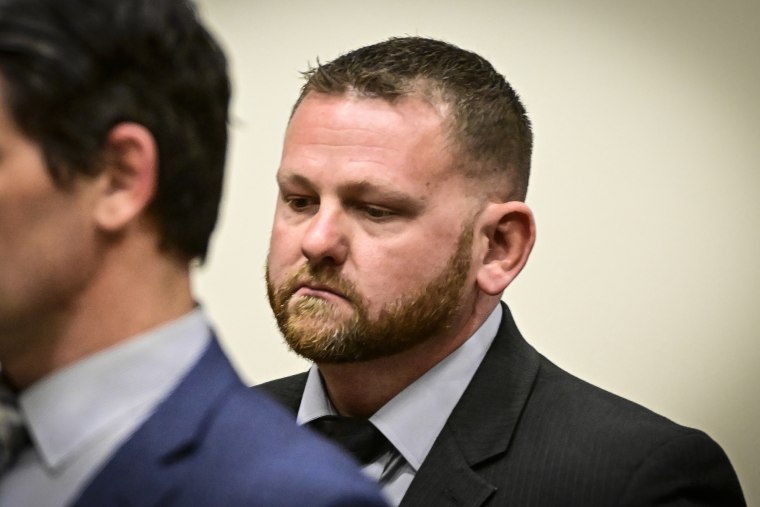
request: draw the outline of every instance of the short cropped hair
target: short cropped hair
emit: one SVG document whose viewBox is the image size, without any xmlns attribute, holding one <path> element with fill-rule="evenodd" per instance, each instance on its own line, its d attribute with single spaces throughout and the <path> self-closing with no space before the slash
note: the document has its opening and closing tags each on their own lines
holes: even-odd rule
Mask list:
<svg viewBox="0 0 760 507">
<path fill-rule="evenodd" d="M 440 40 L 420 37 L 394 38 L 349 52 L 325 64 L 319 64 L 303 73 L 306 81 L 293 111 L 310 92 L 342 95 L 351 93 L 393 101 L 405 96 L 419 94 L 437 106 L 442 106 L 449 111 L 447 117 L 450 140 L 453 144 L 456 168 L 463 170 L 468 175 L 506 189 L 505 199 L 524 200 L 527 192 L 533 140 L 531 125 L 524 107 L 516 93 L 502 75 L 498 73 L 488 61 L 476 54 Z"/>
<path fill-rule="evenodd" d="M 147 128 L 156 139 L 158 151 L 157 191 L 147 210 L 159 225 L 162 247 L 189 259 L 206 257 L 210 237 L 217 220 L 225 160 L 230 89 L 226 59 L 223 52 L 199 20 L 194 6 L 186 0 L 0 0 L 0 77 L 5 105 L 20 131 L 40 146 L 52 178 L 59 187 L 67 189 L 76 178 L 97 176 L 103 168 L 103 146 L 110 130 L 120 122 L 135 122 Z"/>
</svg>

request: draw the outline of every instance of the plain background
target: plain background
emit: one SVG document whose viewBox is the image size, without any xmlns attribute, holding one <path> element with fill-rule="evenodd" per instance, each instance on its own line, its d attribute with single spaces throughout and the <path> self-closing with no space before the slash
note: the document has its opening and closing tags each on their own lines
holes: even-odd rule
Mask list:
<svg viewBox="0 0 760 507">
<path fill-rule="evenodd" d="M 431 35 L 480 53 L 505 75 L 523 99 L 534 123 L 536 143 L 528 202 L 537 216 L 538 242 L 528 266 L 505 295 L 526 338 L 553 361 L 582 378 L 645 405 L 683 424 L 703 429 L 724 446 L 738 472 L 749 504 L 760 504 L 760 344 L 760 149 L 760 3 L 755 0 L 523 1 L 471 0 L 308 1 L 204 0 L 199 8 L 229 54 L 235 89 L 231 147 L 222 213 L 209 263 L 194 274 L 195 286 L 244 378 L 252 384 L 303 370 L 308 365 L 285 349 L 266 302 L 263 272 L 276 193 L 274 178 L 288 115 L 301 83 L 299 72 L 318 59 L 326 61 L 354 48 L 398 35 Z"/>
</svg>

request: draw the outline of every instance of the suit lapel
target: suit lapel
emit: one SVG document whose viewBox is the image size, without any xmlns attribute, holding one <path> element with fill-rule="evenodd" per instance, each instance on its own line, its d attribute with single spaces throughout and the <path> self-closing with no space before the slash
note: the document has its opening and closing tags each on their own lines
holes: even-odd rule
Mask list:
<svg viewBox="0 0 760 507">
<path fill-rule="evenodd" d="M 174 466 L 192 457 L 196 447 L 202 439 L 209 421 L 216 411 L 215 407 L 225 399 L 227 393 L 239 384 L 238 378 L 214 338 L 205 353 L 168 398 L 160 404 L 156 411 L 114 455 L 86 488 L 72 507 L 130 506 L 134 505 L 149 506 L 169 505 L 181 477 L 181 467 Z"/>
<path fill-rule="evenodd" d="M 495 491 L 495 487 L 474 472 L 462 453 L 461 447 L 450 431 L 444 429 L 440 434 L 422 466 L 414 478 L 401 503 L 401 507 L 425 507 L 433 505 L 437 507 L 462 506 L 473 507 L 482 505 Z M 439 466 L 430 466 L 432 462 Z"/>
<path fill-rule="evenodd" d="M 402 507 L 434 505 L 480 506 L 496 491 L 496 487 L 479 474 L 478 470 L 485 462 L 506 452 L 538 371 L 539 355 L 521 336 L 506 305 L 502 304 L 503 314 L 501 325 L 491 347 L 414 479 L 401 504 Z"/>
</svg>

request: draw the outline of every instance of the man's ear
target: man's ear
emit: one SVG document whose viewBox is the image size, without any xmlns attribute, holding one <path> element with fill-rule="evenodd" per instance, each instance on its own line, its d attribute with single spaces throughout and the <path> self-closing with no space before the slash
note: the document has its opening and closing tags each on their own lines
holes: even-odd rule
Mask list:
<svg viewBox="0 0 760 507">
<path fill-rule="evenodd" d="M 99 177 L 103 186 L 95 212 L 96 223 L 104 230 L 114 232 L 122 229 L 138 217 L 147 207 L 156 192 L 158 170 L 157 145 L 151 132 L 142 125 L 134 123 L 120 123 L 113 127 L 107 135 L 103 149 L 104 159 L 104 167 Z"/>
<path fill-rule="evenodd" d="M 479 235 L 478 240 L 487 244 L 487 248 L 482 255 L 481 262 L 476 279 L 481 290 L 490 295 L 500 295 L 520 272 L 526 263 L 535 242 L 536 232 L 532 210 L 523 202 L 512 201 L 499 203 L 491 203 L 487 205 L 480 217 Z"/>
</svg>

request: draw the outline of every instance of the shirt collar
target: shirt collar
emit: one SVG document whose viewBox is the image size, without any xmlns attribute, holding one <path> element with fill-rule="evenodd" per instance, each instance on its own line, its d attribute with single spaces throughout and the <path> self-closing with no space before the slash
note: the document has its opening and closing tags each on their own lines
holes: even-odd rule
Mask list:
<svg viewBox="0 0 760 507">
<path fill-rule="evenodd" d="M 497 305 L 479 329 L 461 346 L 398 394 L 372 416 L 370 420 L 386 437 L 413 468 L 418 470 L 454 408 L 470 382 L 496 335 L 502 315 L 501 305 Z M 300 425 L 322 416 L 337 414 L 323 386 L 318 369 L 314 364 L 309 372 L 297 418 Z"/>
<path fill-rule="evenodd" d="M 154 407 L 180 380 L 206 347 L 210 339 L 209 326 L 202 310 L 198 308 L 180 318 L 83 359 L 40 380 L 21 393 L 19 402 L 36 446 L 47 466 L 54 469 L 64 464 L 79 453 L 94 439 L 103 434 L 123 417 L 142 407 Z"/>
</svg>

